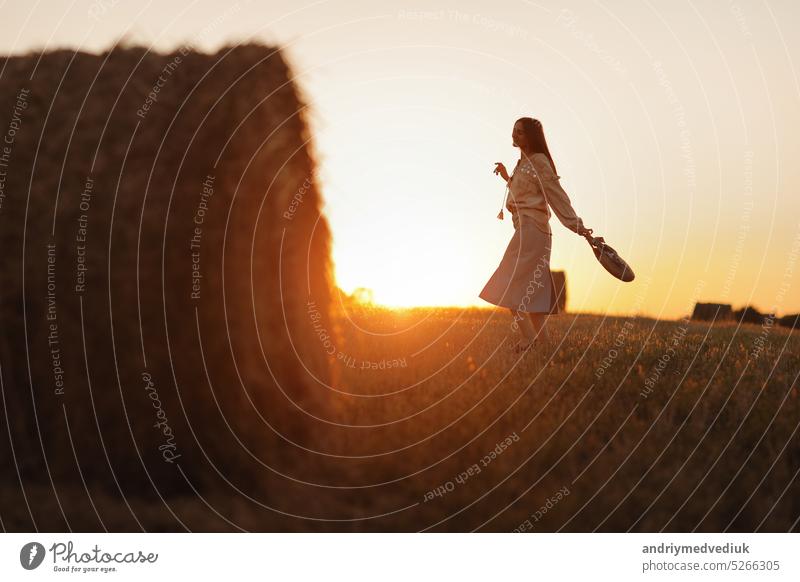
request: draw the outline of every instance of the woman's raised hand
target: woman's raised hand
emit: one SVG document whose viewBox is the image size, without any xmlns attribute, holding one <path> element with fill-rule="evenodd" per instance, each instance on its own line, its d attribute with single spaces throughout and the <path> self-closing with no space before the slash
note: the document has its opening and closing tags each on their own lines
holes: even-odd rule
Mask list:
<svg viewBox="0 0 800 582">
<path fill-rule="evenodd" d="M 507 183 L 510 178 L 507 171 L 503 163 L 497 162 L 494 170 L 494 174 L 497 175 L 499 174 Z"/>
</svg>

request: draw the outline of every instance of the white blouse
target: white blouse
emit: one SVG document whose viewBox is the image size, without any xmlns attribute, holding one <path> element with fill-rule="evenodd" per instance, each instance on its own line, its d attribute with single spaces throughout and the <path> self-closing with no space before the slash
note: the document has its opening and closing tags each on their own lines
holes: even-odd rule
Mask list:
<svg viewBox="0 0 800 582">
<path fill-rule="evenodd" d="M 520 159 L 510 178 L 506 207 L 511 213 L 515 229 L 519 227 L 520 215 L 523 220 L 531 219 L 539 229 L 546 233 L 551 234 L 549 223 L 550 207 L 564 226 L 576 233 L 584 227 L 582 220 L 576 213 L 567 194 L 560 185 L 560 176 L 556 175 L 547 155 L 543 153 L 536 153 L 528 159 Z"/>
</svg>

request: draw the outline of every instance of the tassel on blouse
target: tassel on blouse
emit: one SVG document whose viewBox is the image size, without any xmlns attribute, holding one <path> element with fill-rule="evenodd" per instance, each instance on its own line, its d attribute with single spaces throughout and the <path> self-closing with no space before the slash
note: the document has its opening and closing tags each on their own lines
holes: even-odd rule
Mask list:
<svg viewBox="0 0 800 582">
<path fill-rule="evenodd" d="M 503 202 L 500 210 L 497 216 L 497 217 L 500 221 L 504 219 L 503 207 L 505 206 L 507 199 L 507 195 L 509 190 L 509 186 L 507 182 L 506 188 L 504 192 L 503 198 Z M 509 182 L 510 184 L 510 179 Z"/>
</svg>

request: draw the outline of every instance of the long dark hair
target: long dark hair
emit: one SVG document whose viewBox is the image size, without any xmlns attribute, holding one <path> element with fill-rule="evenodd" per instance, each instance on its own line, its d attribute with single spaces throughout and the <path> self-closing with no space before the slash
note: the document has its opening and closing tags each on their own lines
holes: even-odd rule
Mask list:
<svg viewBox="0 0 800 582">
<path fill-rule="evenodd" d="M 548 158 L 555 174 L 557 174 L 556 168 L 545 138 L 541 122 L 537 119 L 529 117 L 522 117 L 516 121 L 520 123 L 531 147 L 532 153 L 544 153 Z"/>
</svg>

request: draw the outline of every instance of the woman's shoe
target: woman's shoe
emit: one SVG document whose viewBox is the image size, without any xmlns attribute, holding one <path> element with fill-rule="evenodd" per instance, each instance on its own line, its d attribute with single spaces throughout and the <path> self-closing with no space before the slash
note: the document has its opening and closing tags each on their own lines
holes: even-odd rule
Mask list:
<svg viewBox="0 0 800 582">
<path fill-rule="evenodd" d="M 532 340 L 526 343 L 522 341 L 519 342 L 514 346 L 513 351 L 514 354 L 520 354 L 524 353 L 528 351 L 535 346 L 537 340 Z"/>
</svg>

